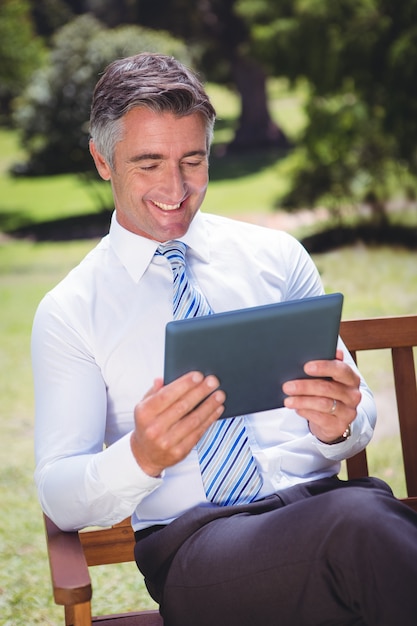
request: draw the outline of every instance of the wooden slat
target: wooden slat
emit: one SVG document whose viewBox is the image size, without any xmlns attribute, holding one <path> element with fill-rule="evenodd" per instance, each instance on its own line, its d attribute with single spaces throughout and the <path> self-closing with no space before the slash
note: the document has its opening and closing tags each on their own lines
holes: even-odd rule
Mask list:
<svg viewBox="0 0 417 626">
<path fill-rule="evenodd" d="M 411 315 L 409 316 L 374 318 L 354 320 L 345 320 L 341 322 L 340 330 L 342 338 L 350 351 L 363 350 L 368 350 L 403 347 L 412 345 L 417 346 L 417 315 Z"/>
<path fill-rule="evenodd" d="M 349 479 L 362 478 L 360 477 L 368 476 L 369 472 L 368 465 L 366 449 L 364 449 L 352 457 L 346 460 L 347 474 Z M 355 350 L 349 350 L 356 364 L 357 362 L 357 355 Z"/>
<path fill-rule="evenodd" d="M 81 532 L 79 534 L 87 562 L 89 566 L 134 561 L 134 555 L 133 551 L 134 543 L 134 535 L 129 519 L 120 524 L 114 526 L 110 528 L 93 531 Z"/>
<path fill-rule="evenodd" d="M 417 513 L 417 497 L 410 497 L 402 499 L 403 502 L 411 508 Z"/>
<path fill-rule="evenodd" d="M 404 466 L 408 496 L 417 496 L 417 390 L 413 351 L 411 347 L 393 348 L 392 354 L 395 384 L 403 454 Z"/>
<path fill-rule="evenodd" d="M 369 474 L 367 458 L 366 450 L 361 451 L 352 457 L 346 460 L 347 472 L 348 478 L 351 479 L 360 478 L 366 476 Z"/>
<path fill-rule="evenodd" d="M 416 452 L 417 434 L 417 393 L 413 352 L 412 346 L 417 346 L 417 315 L 377 318 L 342 321 L 340 329 L 341 335 L 353 358 L 357 363 L 357 352 L 367 350 L 390 349 L 392 354 L 394 377 L 402 443 L 404 467 L 408 496 L 417 496 L 417 456 Z M 368 475 L 366 449 L 347 461 L 348 478 L 353 478 Z"/>
</svg>

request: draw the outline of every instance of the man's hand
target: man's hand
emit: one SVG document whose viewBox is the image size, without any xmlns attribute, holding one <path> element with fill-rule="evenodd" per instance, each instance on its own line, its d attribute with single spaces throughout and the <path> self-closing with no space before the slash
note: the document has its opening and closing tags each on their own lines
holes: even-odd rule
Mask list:
<svg viewBox="0 0 417 626">
<path fill-rule="evenodd" d="M 204 377 L 200 372 L 190 372 L 164 387 L 162 379 L 155 380 L 153 387 L 136 406 L 134 412 L 135 428 L 131 438 L 131 447 L 137 462 L 144 472 L 151 476 L 159 476 L 162 470 L 177 463 L 186 457 L 210 425 L 219 418 L 224 410 L 225 393 L 218 389 L 220 383 L 215 376 Z"/>
<path fill-rule="evenodd" d="M 283 390 L 287 397 L 284 402 L 285 406 L 295 410 L 302 417 L 308 420 L 311 433 L 324 443 L 330 443 L 340 437 L 356 417 L 356 410 L 361 398 L 361 394 L 359 390 L 360 378 L 349 365 L 343 362 L 343 351 L 337 350 L 336 360 L 322 361 L 312 361 L 306 364 L 304 370 L 311 377 L 325 377 L 329 379 L 315 378 L 289 381 L 283 384 Z"/>
</svg>

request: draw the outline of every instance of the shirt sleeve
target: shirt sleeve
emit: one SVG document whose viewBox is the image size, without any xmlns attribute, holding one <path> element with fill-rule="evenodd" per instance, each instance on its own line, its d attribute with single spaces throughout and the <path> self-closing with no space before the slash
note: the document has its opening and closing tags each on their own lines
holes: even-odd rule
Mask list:
<svg viewBox="0 0 417 626">
<path fill-rule="evenodd" d="M 107 404 L 105 383 L 86 341 L 72 325 L 51 295 L 47 295 L 39 306 L 34 321 L 32 336 L 32 355 L 35 395 L 35 456 L 36 462 L 35 479 L 42 508 L 62 530 L 74 530 L 90 525 L 107 526 L 118 522 L 131 514 L 141 500 L 160 485 L 161 479 L 147 476 L 136 463 L 130 447 L 130 432 L 108 448 L 104 448 Z"/>
</svg>

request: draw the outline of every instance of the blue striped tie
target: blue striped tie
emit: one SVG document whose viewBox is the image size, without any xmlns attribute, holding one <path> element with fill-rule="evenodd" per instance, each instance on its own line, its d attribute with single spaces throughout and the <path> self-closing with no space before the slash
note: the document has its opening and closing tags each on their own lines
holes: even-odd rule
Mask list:
<svg viewBox="0 0 417 626">
<path fill-rule="evenodd" d="M 243 418 L 236 417 L 217 421 L 206 432 L 197 444 L 197 448 L 202 478 L 207 497 L 211 501 L 223 506 L 228 505 L 248 503 L 254 500 L 259 492 L 262 485 L 262 480 L 255 463 L 249 444 Z M 156 253 L 165 256 L 171 265 L 173 276 L 173 319 L 181 319 L 204 315 L 213 313 L 206 299 L 189 281 L 185 267 L 186 244 L 179 241 L 171 241 L 159 246 Z"/>
</svg>

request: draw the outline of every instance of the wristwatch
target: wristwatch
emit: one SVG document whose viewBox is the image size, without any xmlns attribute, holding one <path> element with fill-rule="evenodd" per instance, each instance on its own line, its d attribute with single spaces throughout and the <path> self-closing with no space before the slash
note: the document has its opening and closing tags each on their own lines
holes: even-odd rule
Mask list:
<svg viewBox="0 0 417 626">
<path fill-rule="evenodd" d="M 345 442 L 346 440 L 350 438 L 351 434 L 351 425 L 349 424 L 348 426 L 341 436 L 334 440 L 330 442 L 324 442 L 322 443 L 327 443 L 327 445 L 333 445 Z"/>
</svg>

